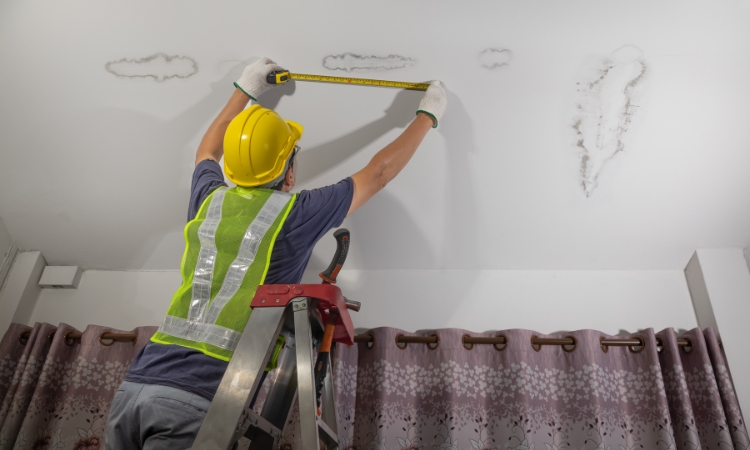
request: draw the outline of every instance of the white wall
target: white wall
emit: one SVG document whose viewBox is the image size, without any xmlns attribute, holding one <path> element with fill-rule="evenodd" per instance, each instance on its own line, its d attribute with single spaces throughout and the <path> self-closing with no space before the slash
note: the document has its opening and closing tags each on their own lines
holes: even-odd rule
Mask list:
<svg viewBox="0 0 750 450">
<path fill-rule="evenodd" d="M 697 326 L 683 272 L 679 271 L 460 271 L 383 270 L 367 271 L 344 270 L 339 277 L 339 284 L 346 296 L 363 303 L 361 312 L 352 314 L 357 329 L 390 325 L 410 331 L 429 328 L 460 327 L 473 331 L 512 328 L 529 328 L 543 333 L 591 327 L 614 335 L 619 331 L 653 327 L 657 329 L 668 327 L 688 329 Z M 127 329 L 140 325 L 155 325 L 159 323 L 180 281 L 179 272 L 127 272 L 85 271 L 78 290 L 43 289 L 31 321 L 66 322 L 79 328 L 91 323 Z M 308 271 L 304 281 L 318 283 L 316 272 Z"/>
<path fill-rule="evenodd" d="M 104 325 L 124 330 L 128 330 L 138 326 L 159 324 L 169 304 L 173 294 L 180 284 L 180 276 L 178 271 L 156 272 L 138 272 L 89 270 L 84 272 L 78 289 L 42 289 L 29 323 L 40 322 L 48 322 L 54 324 L 65 322 L 81 330 L 88 324 Z"/>
<path fill-rule="evenodd" d="M 443 327 L 459 327 L 474 331 L 513 328 L 527 328 L 546 333 L 584 328 L 591 328 L 612 334 L 644 328 L 693 328 L 696 323 L 684 276 L 681 271 L 379 271 L 343 271 L 339 283 L 347 296 L 363 303 L 361 313 L 354 313 L 356 327 L 366 328 L 387 325 L 410 331 Z"/>
</svg>

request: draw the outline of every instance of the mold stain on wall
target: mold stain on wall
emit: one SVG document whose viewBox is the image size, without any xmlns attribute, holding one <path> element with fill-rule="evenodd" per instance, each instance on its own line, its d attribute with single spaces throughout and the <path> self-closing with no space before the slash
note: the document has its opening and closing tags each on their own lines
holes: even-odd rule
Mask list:
<svg viewBox="0 0 750 450">
<path fill-rule="evenodd" d="M 576 83 L 577 93 L 574 116 L 571 127 L 575 133 L 575 145 L 579 153 L 581 182 L 585 194 L 588 198 L 597 186 L 602 169 L 620 152 L 625 149 L 625 136 L 633 119 L 639 108 L 639 92 L 648 69 L 643 59 L 643 52 L 635 45 L 625 45 L 612 52 L 609 57 L 599 59 L 589 64 L 582 80 Z"/>
<path fill-rule="evenodd" d="M 125 58 L 118 60 L 105 63 L 105 70 L 120 78 L 150 78 L 157 82 L 162 82 L 169 79 L 178 78 L 185 79 L 195 75 L 198 71 L 198 64 L 192 57 L 176 55 L 172 56 L 161 53 L 156 54 L 140 59 L 129 59 Z"/>
<path fill-rule="evenodd" d="M 488 48 L 479 53 L 479 60 L 481 67 L 490 70 L 508 66 L 513 54 L 511 50 L 502 48 Z"/>
<path fill-rule="evenodd" d="M 342 70 L 347 72 L 358 71 L 376 71 L 400 69 L 416 65 L 417 61 L 413 58 L 392 54 L 386 56 L 362 55 L 347 52 L 339 55 L 329 55 L 324 58 L 322 63 L 324 68 L 331 70 Z"/>
</svg>

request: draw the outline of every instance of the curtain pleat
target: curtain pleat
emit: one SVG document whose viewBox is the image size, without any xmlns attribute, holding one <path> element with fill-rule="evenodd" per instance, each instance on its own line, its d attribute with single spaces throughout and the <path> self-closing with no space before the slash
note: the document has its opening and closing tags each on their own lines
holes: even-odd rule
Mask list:
<svg viewBox="0 0 750 450">
<path fill-rule="evenodd" d="M 21 343 L 18 334 L 10 334 L 13 327 L 7 331 L 3 341 L 21 347 L 21 355 L 14 369 L 13 374 L 0 407 L 0 450 L 11 449 L 21 428 L 21 423 L 30 403 L 34 391 L 37 385 L 38 379 L 51 345 L 50 337 L 57 328 L 47 323 L 37 323 L 33 327 L 25 345 Z"/>
<path fill-rule="evenodd" d="M 128 332 L 137 332 L 139 338 L 134 342 L 99 341 L 103 332 L 122 333 L 126 331 L 92 325 L 87 327 L 79 342 L 66 339 L 67 333 L 80 331 L 62 322 L 58 327 L 44 323 L 36 323 L 32 329 L 13 323 L 0 344 L 0 393 L 4 393 L 0 414 L 0 450 L 13 449 L 60 449 L 93 450 L 103 448 L 105 423 L 112 400 L 133 359 L 155 331 L 157 327 L 141 327 Z M 26 330 L 32 331 L 26 343 L 20 342 L 19 335 Z M 12 370 L 13 376 L 6 375 Z"/>
<path fill-rule="evenodd" d="M 707 328 L 703 333 L 710 360 L 710 363 L 714 370 L 724 411 L 734 447 L 739 449 L 746 450 L 750 449 L 750 440 L 733 385 L 732 379 L 723 349 L 715 332 L 712 328 Z"/>
</svg>

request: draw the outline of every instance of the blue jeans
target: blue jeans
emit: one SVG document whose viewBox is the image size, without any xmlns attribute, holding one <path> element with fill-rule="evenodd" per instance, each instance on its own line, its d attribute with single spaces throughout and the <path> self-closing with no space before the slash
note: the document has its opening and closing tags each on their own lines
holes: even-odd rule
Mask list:
<svg viewBox="0 0 750 450">
<path fill-rule="evenodd" d="M 108 419 L 106 433 L 106 450 L 155 450 L 159 449 L 170 450 L 182 450 L 191 448 L 211 402 L 203 397 L 175 388 L 166 386 L 136 383 L 124 381 L 114 396 Z"/>
</svg>

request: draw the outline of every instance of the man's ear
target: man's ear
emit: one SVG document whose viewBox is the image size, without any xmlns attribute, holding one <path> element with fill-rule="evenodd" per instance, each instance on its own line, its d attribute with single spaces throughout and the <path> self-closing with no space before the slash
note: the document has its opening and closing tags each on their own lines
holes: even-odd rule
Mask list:
<svg viewBox="0 0 750 450">
<path fill-rule="evenodd" d="M 294 175 L 293 166 L 290 166 L 286 172 L 284 179 L 284 184 L 291 187 L 294 187 L 295 183 L 295 179 Z"/>
</svg>

